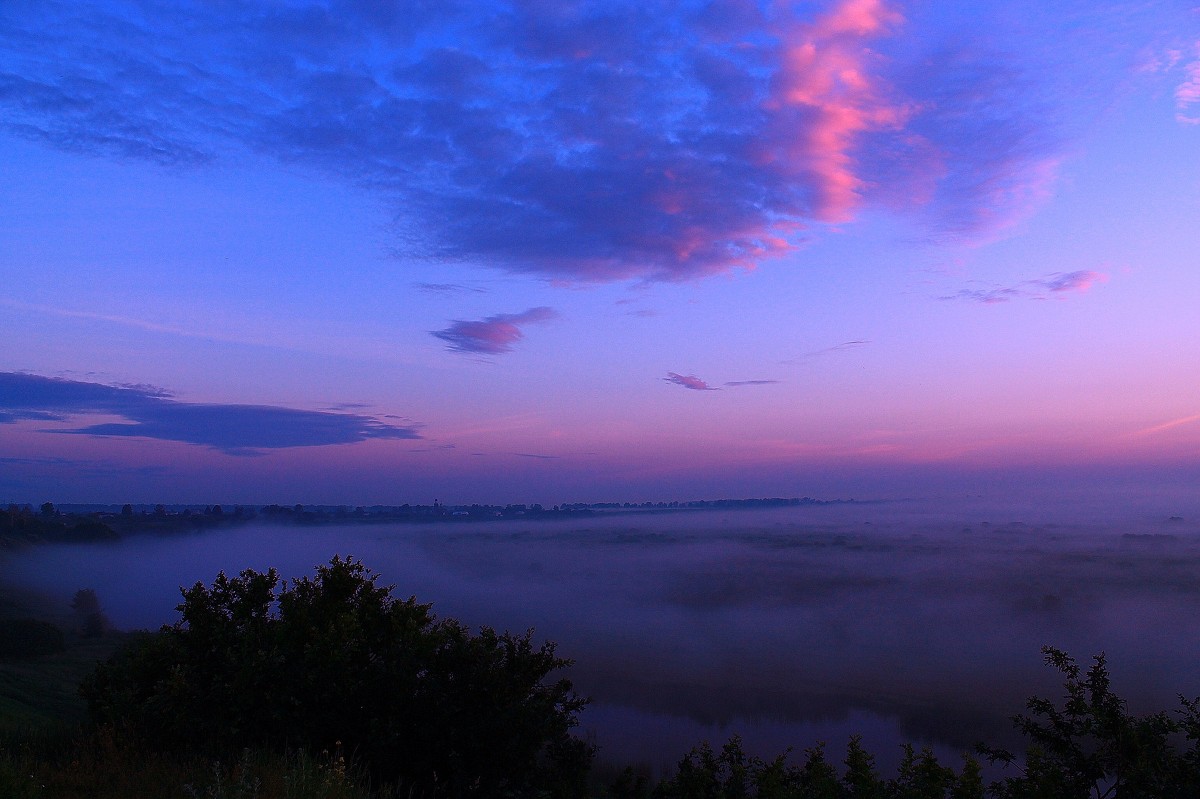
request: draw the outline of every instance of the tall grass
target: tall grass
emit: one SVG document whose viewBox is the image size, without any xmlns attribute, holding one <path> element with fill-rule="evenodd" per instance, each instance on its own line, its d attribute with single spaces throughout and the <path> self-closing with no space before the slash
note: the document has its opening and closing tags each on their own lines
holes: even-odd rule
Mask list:
<svg viewBox="0 0 1200 799">
<path fill-rule="evenodd" d="M 163 753 L 107 728 L 86 732 L 9 731 L 0 736 L 0 797 L 7 799 L 129 799 L 133 797 L 154 797 L 186 799 L 399 799 L 410 795 L 395 786 L 371 786 L 368 776 L 337 751 L 314 756 L 301 751 L 278 753 L 262 750 L 247 750 L 229 761 L 215 761 L 183 753 Z"/>
</svg>

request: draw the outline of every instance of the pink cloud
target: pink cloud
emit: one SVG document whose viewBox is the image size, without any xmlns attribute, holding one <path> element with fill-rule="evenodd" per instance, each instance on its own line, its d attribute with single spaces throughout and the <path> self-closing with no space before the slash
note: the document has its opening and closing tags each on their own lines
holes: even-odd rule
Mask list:
<svg viewBox="0 0 1200 799">
<path fill-rule="evenodd" d="M 682 375 L 672 372 L 668 372 L 667 377 L 663 378 L 664 381 L 670 383 L 692 390 L 703 391 L 715 391 L 719 389 L 710 385 L 702 379 L 694 375 Z"/>
<path fill-rule="evenodd" d="M 431 332 L 434 336 L 447 342 L 447 349 L 458 352 L 481 354 L 501 354 L 511 351 L 513 345 L 524 337 L 522 325 L 550 320 L 558 315 L 550 307 L 535 307 L 518 314 L 501 314 L 474 321 L 457 320 L 447 329 Z"/>
<path fill-rule="evenodd" d="M 1176 120 L 1188 124 L 1200 124 L 1200 116 L 1196 116 L 1191 110 L 1192 105 L 1200 104 L 1200 41 L 1196 46 L 1197 58 L 1186 66 L 1186 80 L 1176 88 L 1175 96 L 1177 113 Z"/>
<path fill-rule="evenodd" d="M 877 57 L 868 46 L 869 40 L 886 34 L 903 20 L 881 0 L 845 0 L 812 24 L 796 26 L 784 33 L 785 47 L 767 107 L 773 117 L 769 129 L 770 147 L 761 157 L 776 164 L 780 170 L 811 189 L 809 213 L 822 221 L 846 221 L 860 201 L 865 182 L 857 173 L 853 152 L 861 136 L 869 131 L 901 127 L 908 113 L 903 104 L 891 102 L 881 81 L 871 72 Z"/>
</svg>

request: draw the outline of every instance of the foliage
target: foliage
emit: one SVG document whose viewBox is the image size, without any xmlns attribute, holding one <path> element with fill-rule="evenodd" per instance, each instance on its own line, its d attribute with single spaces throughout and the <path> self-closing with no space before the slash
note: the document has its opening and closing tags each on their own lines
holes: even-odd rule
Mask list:
<svg viewBox="0 0 1200 799">
<path fill-rule="evenodd" d="M 912 746 L 905 745 L 905 755 L 893 780 L 884 780 L 875 768 L 873 756 L 863 748 L 857 735 L 850 739 L 843 773 L 828 761 L 823 743 L 808 749 L 801 765 L 790 765 L 786 753 L 768 761 L 746 754 L 738 736 L 734 736 L 717 753 L 707 744 L 701 744 L 682 759 L 675 776 L 643 795 L 655 799 L 974 799 L 983 797 L 984 788 L 978 763 L 968 756 L 960 773 L 939 764 L 928 748 L 917 753 Z M 632 793 L 621 794 L 614 785 L 613 795 L 633 797 Z"/>
<path fill-rule="evenodd" d="M 736 735 L 717 753 L 706 744 L 693 749 L 680 763 L 676 774 L 651 791 L 627 781 L 614 787 L 611 795 L 639 799 L 978 799 L 989 796 L 999 799 L 1180 799 L 1200 797 L 1200 699 L 1181 698 L 1182 709 L 1173 716 L 1163 711 L 1141 717 L 1128 713 L 1125 701 L 1113 692 L 1104 655 L 1097 655 L 1086 673 L 1063 651 L 1048 647 L 1043 650 L 1047 663 L 1063 673 L 1065 697 L 1061 707 L 1046 698 L 1032 697 L 1027 704 L 1028 713 L 1014 717 L 1015 725 L 1029 743 L 1023 759 L 1003 750 L 979 747 L 991 761 L 1020 767 L 1020 773 L 984 787 L 981 764 L 967 755 L 959 772 L 939 763 L 931 750 L 917 751 L 907 744 L 895 777 L 884 781 L 874 767 L 874 761 L 856 736 L 850 740 L 842 776 L 827 760 L 822 744 L 806 751 L 802 766 L 789 765 L 784 755 L 768 762 L 745 754 Z"/>
<path fill-rule="evenodd" d="M 1138 717 L 1128 713 L 1125 701 L 1113 693 L 1104 655 L 1097 655 L 1085 675 L 1072 657 L 1055 648 L 1044 647 L 1045 661 L 1063 674 L 1066 695 L 1061 708 L 1048 699 L 1033 697 L 1027 702 L 1028 715 L 1018 715 L 1013 722 L 1030 742 L 1021 773 L 993 786 L 993 794 L 1002 799 L 1083 799 L 1087 797 L 1133 799 L 1164 799 L 1200 796 L 1200 717 L 1197 713 L 1199 700 L 1184 700 L 1179 720 L 1163 712 Z M 1017 760 L 1011 752 L 981 747 L 981 751 L 994 761 L 1012 765 Z M 1181 735 L 1191 743 L 1190 749 L 1181 752 L 1176 745 Z"/>
<path fill-rule="evenodd" d="M 416 795 L 581 795 L 592 749 L 569 734 L 584 703 L 568 680 L 549 677 L 570 662 L 556 656 L 553 643 L 534 645 L 531 630 L 519 636 L 483 628 L 476 636 L 456 620 L 439 620 L 413 598 L 396 600 L 359 561 L 335 558 L 312 577 L 281 584 L 276 572 L 245 571 L 235 578 L 220 573 L 210 588 L 200 583 L 184 591 L 178 623 L 145 636 L 98 668 L 81 688 L 95 721 L 114 724 L 164 746 L 225 756 L 244 747 L 303 748 L 313 753 L 341 745 L 383 779 L 401 781 Z"/>
</svg>

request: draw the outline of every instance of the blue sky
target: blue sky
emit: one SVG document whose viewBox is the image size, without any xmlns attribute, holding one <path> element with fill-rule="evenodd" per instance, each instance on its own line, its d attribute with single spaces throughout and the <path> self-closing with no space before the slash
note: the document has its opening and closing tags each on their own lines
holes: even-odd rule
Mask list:
<svg viewBox="0 0 1200 799">
<path fill-rule="evenodd" d="M 711 3 L 213 4 L 11 2 L 0 13 L 0 274 L 7 288 L 0 301 L 0 499 L 76 501 L 556 501 L 901 490 L 890 486 L 977 474 L 1173 474 L 1200 466 L 1200 339 L 1196 314 L 1200 155 L 1200 13 L 1187 3 L 938 4 L 867 1 L 790 3 Z M 52 419 L 31 416 L 46 385 L 80 396 L 139 391 L 134 405 L 59 404 Z"/>
</svg>

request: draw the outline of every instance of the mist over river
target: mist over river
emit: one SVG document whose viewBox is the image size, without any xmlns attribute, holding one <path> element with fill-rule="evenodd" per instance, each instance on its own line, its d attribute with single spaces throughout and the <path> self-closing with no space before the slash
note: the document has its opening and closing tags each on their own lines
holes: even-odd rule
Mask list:
<svg viewBox="0 0 1200 799">
<path fill-rule="evenodd" d="M 173 622 L 180 586 L 211 580 L 218 571 L 277 568 L 284 577 L 305 575 L 337 553 L 362 559 L 401 595 L 433 603 L 436 614 L 516 632 L 535 627 L 537 638 L 558 641 L 559 653 L 576 661 L 569 676 L 594 703 L 583 713 L 582 730 L 599 744 L 601 759 L 664 766 L 704 738 L 717 745 L 735 731 L 763 756 L 826 739 L 838 757 L 848 735 L 858 731 L 886 765 L 900 740 L 933 742 L 940 754 L 960 751 L 980 739 L 1011 744 L 1010 718 L 1032 692 L 1058 698 L 1060 680 L 1041 660 L 1040 646 L 1056 645 L 1083 661 L 1106 651 L 1116 690 L 1137 710 L 1174 709 L 1177 694 L 1200 695 L 1200 510 L 1194 497 L 1174 500 L 1071 503 L 897 501 L 772 509 L 618 513 L 566 520 L 292 527 L 254 524 L 193 535 L 133 537 L 112 544 L 40 546 L 0 556 L 4 583 L 37 592 L 65 607 L 75 589 L 94 587 L 114 624 L 128 629 Z"/>
</svg>

